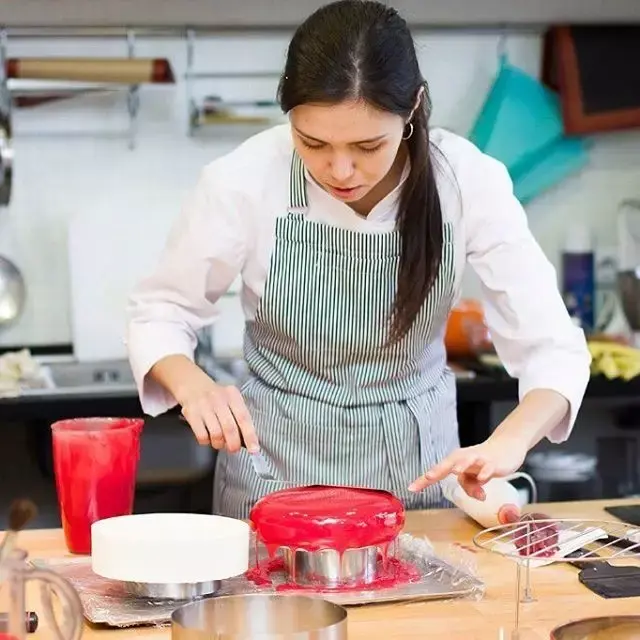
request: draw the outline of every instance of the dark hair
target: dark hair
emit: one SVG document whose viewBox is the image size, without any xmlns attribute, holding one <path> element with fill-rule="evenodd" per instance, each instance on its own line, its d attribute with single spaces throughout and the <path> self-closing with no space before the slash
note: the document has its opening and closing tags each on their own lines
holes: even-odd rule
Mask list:
<svg viewBox="0 0 640 640">
<path fill-rule="evenodd" d="M 402 116 L 408 122 L 422 87 L 422 99 L 411 120 L 413 132 L 406 141 L 412 168 L 401 193 L 397 224 L 402 240 L 397 293 L 392 317 L 391 340 L 399 340 L 411 328 L 438 273 L 443 243 L 442 214 L 430 152 L 428 121 L 430 113 L 428 88 L 420 70 L 411 33 L 404 19 L 392 8 L 381 3 L 367 0 L 339 0 L 317 10 L 296 31 L 289 45 L 285 67 L 279 86 L 279 100 L 284 113 L 299 105 L 313 103 L 337 103 L 347 100 L 362 100 L 381 110 Z"/>
</svg>

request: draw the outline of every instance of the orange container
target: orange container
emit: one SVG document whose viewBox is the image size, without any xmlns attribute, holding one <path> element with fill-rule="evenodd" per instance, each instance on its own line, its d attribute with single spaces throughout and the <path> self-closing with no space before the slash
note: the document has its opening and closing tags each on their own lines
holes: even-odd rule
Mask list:
<svg viewBox="0 0 640 640">
<path fill-rule="evenodd" d="M 447 322 L 445 337 L 445 345 L 449 359 L 470 359 L 493 349 L 484 317 L 483 305 L 478 301 L 473 299 L 463 299 L 452 309 Z"/>
</svg>

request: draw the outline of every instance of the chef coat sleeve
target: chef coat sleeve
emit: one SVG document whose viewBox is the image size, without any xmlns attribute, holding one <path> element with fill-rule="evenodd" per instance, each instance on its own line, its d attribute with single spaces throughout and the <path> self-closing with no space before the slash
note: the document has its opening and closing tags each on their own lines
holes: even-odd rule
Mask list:
<svg viewBox="0 0 640 640">
<path fill-rule="evenodd" d="M 180 354 L 193 360 L 197 331 L 213 322 L 216 315 L 216 302 L 229 288 L 241 271 L 244 261 L 246 242 L 244 230 L 248 227 L 242 218 L 240 196 L 232 192 L 212 163 L 203 171 L 193 192 L 189 195 L 177 220 L 173 227 L 155 270 L 137 285 L 130 296 L 127 308 L 127 331 L 126 340 L 130 361 L 144 412 L 154 416 L 164 412 L 176 405 L 175 399 L 163 388 L 147 376 L 154 363 L 169 355 Z"/>
<path fill-rule="evenodd" d="M 487 324 L 498 355 L 509 374 L 519 380 L 519 396 L 521 400 L 532 389 L 554 389 L 569 401 L 570 409 L 566 419 L 546 436 L 553 443 L 565 442 L 571 432 L 589 380 L 591 358 L 583 331 L 573 324 L 558 288 L 556 272 L 530 231 L 524 209 L 514 195 L 512 182 L 504 165 L 468 144 L 458 181 L 462 199 L 462 217 L 465 235 L 467 261 L 477 274 L 481 282 Z"/>
</svg>

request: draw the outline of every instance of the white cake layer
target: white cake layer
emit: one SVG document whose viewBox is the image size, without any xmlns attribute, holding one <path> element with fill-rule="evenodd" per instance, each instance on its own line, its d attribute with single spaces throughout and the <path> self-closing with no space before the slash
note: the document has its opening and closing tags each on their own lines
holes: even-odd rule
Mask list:
<svg viewBox="0 0 640 640">
<path fill-rule="evenodd" d="M 249 525 L 242 521 L 226 517 L 198 514 L 159 513 L 116 517 L 98 521 L 92 525 L 92 569 L 95 574 L 114 580 L 150 583 L 192 583 L 226 579 L 243 573 L 248 569 L 250 530 Z"/>
</svg>

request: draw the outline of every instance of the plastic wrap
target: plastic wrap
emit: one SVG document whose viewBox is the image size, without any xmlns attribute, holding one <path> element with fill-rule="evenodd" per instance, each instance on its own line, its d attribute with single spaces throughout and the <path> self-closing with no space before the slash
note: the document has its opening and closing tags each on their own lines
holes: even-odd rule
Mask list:
<svg viewBox="0 0 640 640">
<path fill-rule="evenodd" d="M 419 577 L 407 583 L 392 587 L 352 590 L 312 590 L 308 588 L 295 589 L 288 585 L 285 594 L 314 594 L 341 605 L 354 606 L 374 603 L 425 600 L 469 599 L 478 600 L 484 596 L 484 583 L 477 577 L 473 553 L 458 545 L 446 545 L 446 549 L 436 551 L 427 538 L 403 534 L 398 537 L 394 555 L 400 560 L 411 565 L 417 570 Z M 172 612 L 186 601 L 151 599 L 131 596 L 127 591 L 126 584 L 96 576 L 91 569 L 91 560 L 87 557 L 32 559 L 33 564 L 51 569 L 63 576 L 75 587 L 81 598 L 85 617 L 92 623 L 120 627 L 144 625 L 164 626 L 169 624 Z M 220 590 L 214 595 L 232 595 L 250 593 L 278 593 L 279 585 L 285 582 L 285 575 L 272 574 L 272 584 L 257 585 L 243 575 L 223 581 Z M 260 548 L 257 559 L 255 550 L 251 553 L 250 565 L 264 559 L 264 550 Z M 255 540 L 250 547 L 256 549 Z"/>
</svg>

